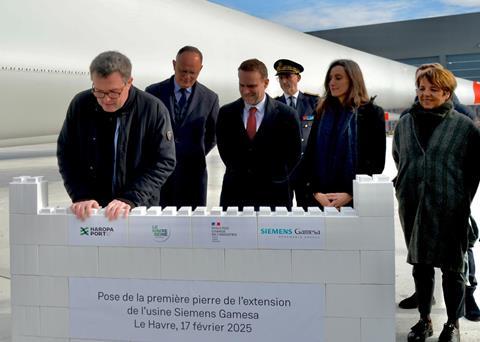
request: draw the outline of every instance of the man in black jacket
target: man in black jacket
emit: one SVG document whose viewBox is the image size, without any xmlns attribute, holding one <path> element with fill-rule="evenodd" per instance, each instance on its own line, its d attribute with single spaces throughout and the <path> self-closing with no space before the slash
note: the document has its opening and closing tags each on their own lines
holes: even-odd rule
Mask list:
<svg viewBox="0 0 480 342">
<path fill-rule="evenodd" d="M 239 87 L 241 98 L 229 104 L 224 105 L 219 112 L 217 127 L 217 142 L 220 155 L 226 167 L 221 194 L 220 205 L 224 207 L 235 206 L 242 208 L 246 206 L 254 206 L 257 211 L 260 206 L 269 206 L 273 208 L 280 206 L 291 208 L 292 204 L 290 177 L 299 161 L 301 152 L 301 145 L 300 122 L 294 109 L 268 96 L 265 92 L 269 82 L 267 69 L 264 63 L 256 59 L 251 59 L 242 62 L 238 69 Z"/>
<path fill-rule="evenodd" d="M 301 74 L 304 70 L 303 66 L 289 59 L 279 59 L 274 64 L 274 68 L 277 72 L 276 75 L 284 94 L 275 98 L 277 100 L 295 109 L 299 118 L 301 125 L 302 157 L 305 151 L 314 119 L 316 106 L 319 99 L 318 96 L 299 91 L 298 84 L 301 79 Z M 304 167 L 302 162 L 295 171 L 292 181 L 293 189 L 295 193 L 296 202 L 297 206 L 306 209 L 309 203 L 309 195 L 304 182 Z"/>
<path fill-rule="evenodd" d="M 167 109 L 158 99 L 132 86 L 131 63 L 127 57 L 115 51 L 107 51 L 97 56 L 90 65 L 92 88 L 77 94 L 71 102 L 57 144 L 57 155 L 59 168 L 66 189 L 73 203 L 71 209 L 76 216 L 82 220 L 89 216 L 93 208 L 106 207 L 105 215 L 110 219 L 117 219 L 123 213 L 125 217 L 134 206 L 151 206 L 159 204 L 159 190 L 175 167 L 175 149 L 171 125 Z"/>
</svg>

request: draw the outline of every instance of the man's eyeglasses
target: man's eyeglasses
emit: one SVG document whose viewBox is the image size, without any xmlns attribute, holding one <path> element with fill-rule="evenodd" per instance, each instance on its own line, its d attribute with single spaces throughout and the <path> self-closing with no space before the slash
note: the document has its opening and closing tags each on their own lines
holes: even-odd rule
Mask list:
<svg viewBox="0 0 480 342">
<path fill-rule="evenodd" d="M 95 89 L 94 85 L 92 83 L 92 88 L 91 90 L 93 94 L 96 98 L 103 98 L 106 96 L 107 96 L 111 99 L 115 99 L 119 98 L 122 93 L 124 89 L 127 84 L 126 84 L 122 87 L 120 91 L 110 91 L 106 92 Z"/>
</svg>

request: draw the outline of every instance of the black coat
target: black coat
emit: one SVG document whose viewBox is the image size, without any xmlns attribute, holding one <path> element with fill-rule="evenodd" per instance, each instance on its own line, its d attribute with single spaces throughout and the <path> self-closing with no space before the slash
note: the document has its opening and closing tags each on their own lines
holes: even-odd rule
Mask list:
<svg viewBox="0 0 480 342">
<path fill-rule="evenodd" d="M 253 206 L 257 209 L 261 206 L 284 206 L 291 208 L 292 202 L 289 177 L 299 161 L 301 150 L 300 125 L 298 117 L 293 109 L 273 99 L 266 95 L 265 114 L 253 141 L 248 138 L 243 121 L 244 100 L 240 99 L 224 106 L 220 110 L 217 125 L 217 140 L 219 153 L 226 167 L 222 188 L 220 203 L 223 207 L 232 206 L 237 206 L 241 208 L 245 206 Z"/>
<path fill-rule="evenodd" d="M 134 87 L 130 88 L 128 98 L 123 107 L 114 113 L 104 112 L 89 89 L 75 96 L 71 102 L 57 142 L 57 154 L 59 169 L 67 191 L 73 202 L 94 199 L 102 206 L 106 206 L 112 199 L 120 199 L 134 206 L 151 206 L 159 204 L 159 190 L 175 167 L 175 149 L 172 130 L 167 109 L 159 100 Z M 118 117 L 120 121 L 117 144 L 116 175 L 113 180 L 114 134 Z"/>
<path fill-rule="evenodd" d="M 176 168 L 165 184 L 161 191 L 161 206 L 205 206 L 207 195 L 207 182 L 206 156 L 216 143 L 215 128 L 218 112 L 218 95 L 198 82 L 194 84 L 187 106 L 184 120 L 180 123 L 175 122 L 174 108 L 175 102 L 173 75 L 170 79 L 148 86 L 146 91 L 158 98 L 165 104 L 169 111 L 174 131 L 176 151 Z"/>
<path fill-rule="evenodd" d="M 385 117 L 384 110 L 380 107 L 374 104 L 373 100 L 363 105 L 359 106 L 355 112 L 357 124 L 357 157 L 356 174 L 365 174 L 369 175 L 382 173 L 385 165 L 386 142 L 385 125 Z M 316 180 L 316 176 L 313 172 L 314 168 L 314 156 L 316 152 L 316 147 L 317 137 L 321 116 L 317 116 L 314 121 L 305 154 L 305 180 L 309 189 L 309 195 L 310 205 L 318 206 L 318 202 L 313 198 L 313 194 L 317 192 L 332 192 L 319 188 Z M 340 188 L 337 192 L 343 192 Z"/>
</svg>

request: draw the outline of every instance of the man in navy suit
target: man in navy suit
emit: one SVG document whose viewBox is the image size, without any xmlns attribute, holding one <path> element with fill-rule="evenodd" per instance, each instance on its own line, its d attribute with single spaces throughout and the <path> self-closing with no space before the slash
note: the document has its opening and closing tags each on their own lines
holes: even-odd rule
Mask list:
<svg viewBox="0 0 480 342">
<path fill-rule="evenodd" d="M 242 208 L 246 206 L 254 206 L 257 211 L 260 206 L 269 206 L 273 208 L 280 205 L 291 209 L 292 203 L 290 181 L 291 174 L 299 162 L 301 151 L 301 142 L 300 123 L 294 109 L 271 98 L 265 92 L 269 82 L 267 69 L 264 63 L 256 59 L 252 59 L 242 62 L 238 69 L 239 87 L 241 98 L 229 104 L 225 105 L 220 109 L 217 125 L 217 138 L 219 153 L 226 167 L 221 194 L 220 205 L 224 207 L 235 206 Z"/>
<path fill-rule="evenodd" d="M 216 143 L 215 132 L 215 127 L 218 114 L 218 95 L 197 81 L 198 76 L 202 68 L 203 55 L 198 48 L 191 46 L 185 46 L 179 50 L 173 63 L 174 75 L 162 82 L 151 85 L 146 88 L 147 92 L 157 97 L 165 104 L 169 111 L 174 133 L 177 163 L 175 170 L 161 189 L 160 200 L 160 206 L 190 206 L 194 207 L 206 205 L 207 191 L 207 181 L 206 156 Z"/>
<path fill-rule="evenodd" d="M 310 132 L 315 114 L 315 110 L 318 100 L 318 96 L 300 92 L 298 89 L 298 83 L 301 79 L 301 74 L 304 70 L 303 66 L 293 61 L 286 59 L 279 59 L 274 64 L 274 68 L 277 72 L 278 80 L 281 87 L 284 93 L 283 95 L 275 98 L 275 99 L 284 103 L 295 109 L 301 123 L 302 143 L 302 156 L 305 150 Z M 306 208 L 310 197 L 302 180 L 302 175 L 303 165 L 300 163 L 292 178 L 293 188 L 295 195 L 297 206 Z"/>
</svg>

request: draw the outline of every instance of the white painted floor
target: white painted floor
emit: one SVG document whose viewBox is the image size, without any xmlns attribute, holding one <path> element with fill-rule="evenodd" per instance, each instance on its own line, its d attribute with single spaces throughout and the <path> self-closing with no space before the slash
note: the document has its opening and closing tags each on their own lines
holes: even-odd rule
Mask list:
<svg viewBox="0 0 480 342">
<path fill-rule="evenodd" d="M 33 176 L 42 175 L 49 181 L 49 202 L 52 206 L 69 204 L 69 200 L 57 171 L 55 152 L 55 144 L 39 145 L 0 149 L 0 342 L 10 342 L 11 328 L 10 305 L 10 268 L 8 216 L 8 184 L 13 176 L 24 175 L 29 175 Z M 411 275 L 411 267 L 405 262 L 406 256 L 406 250 L 398 217 L 395 219 L 396 247 L 396 302 L 410 295 L 413 291 L 413 281 Z M 208 206 L 218 205 L 224 167 L 215 149 L 208 157 L 209 181 Z M 435 292 L 437 303 L 433 308 L 432 315 L 434 323 L 434 336 L 426 341 L 436 341 L 446 319 L 445 308 L 441 289 L 440 272 L 437 272 L 437 280 Z M 416 310 L 403 310 L 397 308 L 397 328 L 396 341 L 406 341 L 406 336 L 411 327 L 418 319 L 418 314 Z M 461 342 L 480 342 L 480 322 L 471 322 L 462 318 L 461 325 Z M 388 139 L 386 174 L 393 178 L 396 172 L 390 155 L 391 147 L 391 139 Z M 475 198 L 472 208 L 475 218 L 480 222 L 480 195 Z M 480 243 L 475 248 L 475 258 L 480 269 Z M 480 291 L 476 291 L 477 303 L 480 303 Z M 480 278 L 480 272 L 476 278 Z M 332 341 L 336 342 L 347 342 L 345 341 Z"/>
</svg>

